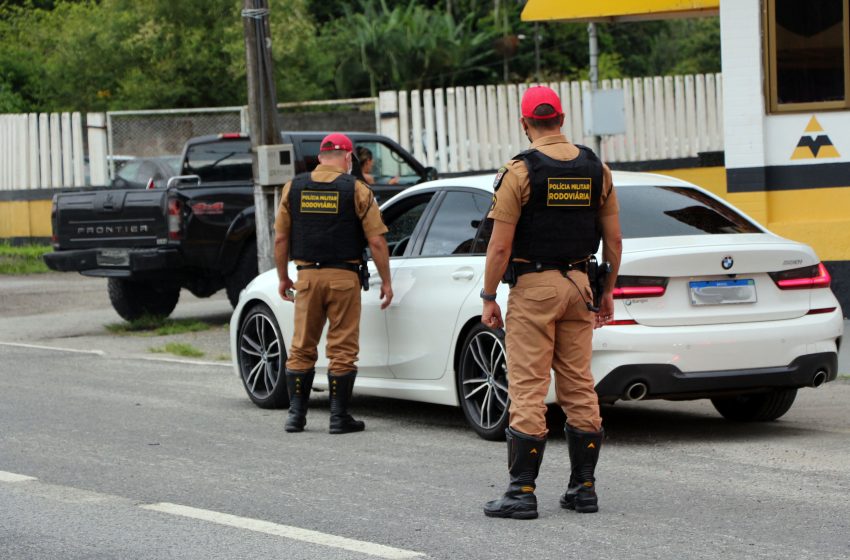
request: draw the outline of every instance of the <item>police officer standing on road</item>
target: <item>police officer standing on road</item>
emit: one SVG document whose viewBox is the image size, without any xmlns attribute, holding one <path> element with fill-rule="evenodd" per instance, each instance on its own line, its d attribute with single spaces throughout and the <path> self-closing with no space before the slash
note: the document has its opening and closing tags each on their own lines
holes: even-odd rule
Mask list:
<svg viewBox="0 0 850 560">
<path fill-rule="evenodd" d="M 326 350 L 331 411 L 329 433 L 336 434 L 363 431 L 365 422 L 355 420 L 347 411 L 357 371 L 355 365 L 359 351 L 359 326 L 361 305 L 359 273 L 362 254 L 368 244 L 382 282 L 380 290 L 383 310 L 389 306 L 393 297 L 389 267 L 389 255 L 384 235 L 387 231 L 371 189 L 351 175 L 353 143 L 346 135 L 335 133 L 325 137 L 320 144 L 319 164 L 313 172 L 300 174 L 284 186 L 276 222 L 275 256 L 279 280 L 279 293 L 284 300 L 295 302 L 294 331 L 286 367 L 286 381 L 290 399 L 289 413 L 285 426 L 286 432 L 302 432 L 305 426 L 308 403 L 314 379 L 317 346 L 326 323 L 329 322 Z M 288 260 L 295 260 L 298 272 L 297 282 L 293 283 L 288 274 Z"/>
<path fill-rule="evenodd" d="M 483 509 L 487 516 L 529 519 L 538 517 L 535 485 L 546 443 L 545 399 L 550 384 L 550 371 L 554 369 L 557 400 L 567 415 L 566 431 L 571 467 L 568 486 L 560 501 L 562 507 L 580 512 L 598 511 L 594 472 L 603 438 L 599 406 L 590 367 L 593 329 L 611 321 L 613 310 L 612 292 L 619 265 L 622 245 L 617 205 L 610 170 L 587 147 L 572 145 L 559 131 L 565 119 L 558 96 L 550 87 L 529 87 L 521 100 L 522 124 L 532 146 L 498 171 L 494 185 L 495 195 L 489 217 L 495 221 L 486 256 L 482 322 L 493 329 L 503 327 L 501 309 L 495 300 L 498 283 L 509 265 L 515 274 L 515 284 L 510 291 L 505 325 L 510 404 L 510 427 L 506 430 L 510 484 L 502 498 L 488 502 Z M 587 273 L 591 257 L 598 250 L 600 239 L 604 240 L 603 259 L 612 265 L 596 315 L 593 311 L 593 296 Z"/>
</svg>

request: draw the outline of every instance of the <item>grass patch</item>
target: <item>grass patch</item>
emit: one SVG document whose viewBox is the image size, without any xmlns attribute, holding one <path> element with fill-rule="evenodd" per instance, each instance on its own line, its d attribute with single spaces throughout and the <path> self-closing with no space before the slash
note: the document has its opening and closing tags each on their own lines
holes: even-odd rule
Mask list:
<svg viewBox="0 0 850 560">
<path fill-rule="evenodd" d="M 7 242 L 0 242 L 0 274 L 15 275 L 50 272 L 42 259 L 42 255 L 52 251 L 51 245 L 29 245 L 13 246 Z"/>
<path fill-rule="evenodd" d="M 204 356 L 204 352 L 189 344 L 173 342 L 165 344 L 163 347 L 153 347 L 149 348 L 149 351 L 155 353 L 168 353 L 184 357 L 191 357 L 196 358 Z"/>
<path fill-rule="evenodd" d="M 231 359 L 229 355 L 225 354 L 219 354 L 215 359 L 219 361 L 230 361 Z"/>
<path fill-rule="evenodd" d="M 170 319 L 165 317 L 146 315 L 133 321 L 109 324 L 104 327 L 113 334 L 139 334 L 149 336 L 162 336 L 179 334 L 209 330 L 211 325 L 203 321 L 191 319 Z"/>
</svg>

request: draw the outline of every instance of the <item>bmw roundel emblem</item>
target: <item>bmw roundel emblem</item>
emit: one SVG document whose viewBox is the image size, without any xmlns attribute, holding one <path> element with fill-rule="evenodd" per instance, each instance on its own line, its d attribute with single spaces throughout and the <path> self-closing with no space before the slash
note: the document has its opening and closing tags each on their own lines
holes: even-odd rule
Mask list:
<svg viewBox="0 0 850 560">
<path fill-rule="evenodd" d="M 728 270 L 731 269 L 734 264 L 734 259 L 730 256 L 726 256 L 721 260 L 721 265 L 724 270 Z"/>
</svg>

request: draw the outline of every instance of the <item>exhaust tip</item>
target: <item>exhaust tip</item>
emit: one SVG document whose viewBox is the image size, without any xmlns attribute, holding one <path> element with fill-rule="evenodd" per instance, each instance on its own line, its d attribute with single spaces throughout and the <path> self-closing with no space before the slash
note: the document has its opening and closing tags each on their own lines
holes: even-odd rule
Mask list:
<svg viewBox="0 0 850 560">
<path fill-rule="evenodd" d="M 820 369 L 814 374 L 812 379 L 811 386 L 815 388 L 819 387 L 825 383 L 827 378 L 827 373 L 824 369 Z"/>
<path fill-rule="evenodd" d="M 623 395 L 623 400 L 630 401 L 636 401 L 644 399 L 648 393 L 648 386 L 643 382 L 638 381 L 630 384 L 626 388 Z"/>
</svg>

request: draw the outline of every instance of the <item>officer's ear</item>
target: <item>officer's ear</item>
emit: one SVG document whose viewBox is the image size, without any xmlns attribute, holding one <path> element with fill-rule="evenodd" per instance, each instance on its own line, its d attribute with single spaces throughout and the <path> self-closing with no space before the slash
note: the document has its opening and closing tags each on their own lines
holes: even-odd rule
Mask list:
<svg viewBox="0 0 850 560">
<path fill-rule="evenodd" d="M 565 115 L 566 114 L 562 113 L 559 118 L 559 128 L 563 128 L 565 120 Z"/>
</svg>

